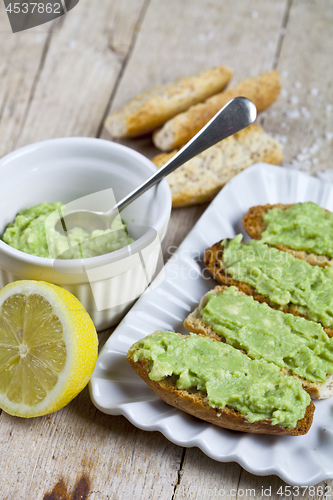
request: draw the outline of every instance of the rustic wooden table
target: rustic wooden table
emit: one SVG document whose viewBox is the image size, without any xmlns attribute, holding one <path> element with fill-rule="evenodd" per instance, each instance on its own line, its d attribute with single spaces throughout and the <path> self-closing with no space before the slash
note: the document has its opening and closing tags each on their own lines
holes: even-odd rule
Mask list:
<svg viewBox="0 0 333 500">
<path fill-rule="evenodd" d="M 284 145 L 285 163 L 314 173 L 331 169 L 333 121 L 332 49 L 333 0 L 81 0 L 75 9 L 52 23 L 18 34 L 11 34 L 2 5 L 0 26 L 0 156 L 21 146 L 44 139 L 66 136 L 89 136 L 110 139 L 103 127 L 103 121 L 108 112 L 118 108 L 135 95 L 155 84 L 222 64 L 227 64 L 234 69 L 233 82 L 276 68 L 281 72 L 283 90 L 277 102 L 258 119 L 266 131 L 279 138 Z M 94 408 L 86 388 L 70 405 L 55 414 L 32 420 L 14 418 L 2 412 L 0 416 L 0 453 L 1 500 L 78 499 L 104 500 L 109 499 L 178 499 L 292 498 L 282 493 L 285 483 L 275 476 L 259 477 L 250 474 L 234 463 L 225 464 L 213 461 L 196 448 L 184 449 L 171 443 L 158 432 L 142 432 L 123 418 L 106 415 Z M 168 232 L 164 242 L 165 260 L 181 242 L 207 206 L 173 210 Z M 124 142 L 150 157 L 156 153 L 149 138 Z M 323 498 L 318 489 L 312 496 L 308 491 L 303 498 Z M 105 342 L 111 331 L 100 333 L 101 344 Z M 330 171 L 322 176 L 332 181 Z M 321 484 L 333 487 L 333 480 Z"/>
</svg>

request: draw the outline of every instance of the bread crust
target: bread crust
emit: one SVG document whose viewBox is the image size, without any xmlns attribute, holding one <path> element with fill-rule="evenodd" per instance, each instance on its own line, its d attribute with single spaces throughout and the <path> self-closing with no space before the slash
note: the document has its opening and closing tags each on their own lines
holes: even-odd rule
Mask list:
<svg viewBox="0 0 333 500">
<path fill-rule="evenodd" d="M 254 78 L 249 78 L 240 82 L 234 87 L 228 89 L 211 97 L 204 102 L 193 106 L 166 122 L 160 130 L 156 130 L 153 135 L 153 141 L 156 147 L 163 151 L 169 151 L 182 146 L 188 142 L 218 111 L 232 99 L 239 96 L 247 97 L 256 105 L 258 113 L 262 111 L 272 104 L 277 98 L 281 89 L 279 72 L 275 70 L 270 72 L 259 75 Z"/>
<path fill-rule="evenodd" d="M 277 204 L 268 204 L 260 206 L 251 207 L 243 218 L 243 226 L 252 239 L 260 240 L 262 233 L 266 230 L 267 226 L 263 218 L 263 215 L 273 208 L 279 208 L 283 210 L 290 208 L 293 204 Z M 316 265 L 322 267 L 333 266 L 333 260 L 327 256 L 314 254 L 299 250 L 294 250 L 282 244 L 280 245 L 273 245 L 278 249 L 292 254 L 297 258 L 305 260 L 312 265 Z"/>
<path fill-rule="evenodd" d="M 141 94 L 126 104 L 121 110 L 113 112 L 105 121 L 105 126 L 112 137 L 134 137 L 148 133 L 163 125 L 168 120 L 189 107 L 204 100 L 225 88 L 229 81 L 232 75 L 232 70 L 226 66 L 220 66 L 194 75 L 178 79 L 168 84 L 159 85 Z"/>
<path fill-rule="evenodd" d="M 140 359 L 136 363 L 131 356 L 127 356 L 127 360 L 137 373 L 161 399 L 170 405 L 201 419 L 220 427 L 237 431 L 250 433 L 265 434 L 297 436 L 306 434 L 310 428 L 313 420 L 313 416 L 315 408 L 312 400 L 306 409 L 304 417 L 298 421 L 295 429 L 290 429 L 276 425 L 272 425 L 268 419 L 261 422 L 249 423 L 242 414 L 237 411 L 227 407 L 220 409 L 213 408 L 209 405 L 206 396 L 198 391 L 193 391 L 179 390 L 175 385 L 175 381 L 173 377 L 168 377 L 159 382 L 152 381 L 149 377 L 148 361 L 144 359 Z"/>
<path fill-rule="evenodd" d="M 207 336 L 215 340 L 226 342 L 226 340 L 223 336 L 218 334 L 210 325 L 205 324 L 203 320 L 202 321 L 201 311 L 206 305 L 208 301 L 208 294 L 219 294 L 224 292 L 229 287 L 225 286 L 216 286 L 216 287 L 203 296 L 198 306 L 184 321 L 184 326 L 188 332 L 196 333 L 202 336 Z M 314 383 L 292 374 L 291 372 L 283 368 L 280 372 L 293 377 L 301 381 L 304 390 L 314 399 L 325 399 L 333 395 L 333 376 L 328 374 L 326 383 Z M 240 294 L 245 294 L 244 292 L 240 291 Z"/>
<path fill-rule="evenodd" d="M 300 314 L 298 307 L 291 303 L 284 306 L 280 306 L 274 303 L 256 291 L 255 288 L 248 284 L 234 279 L 224 271 L 223 262 L 223 256 L 224 248 L 221 241 L 216 243 L 205 251 L 204 258 L 204 264 L 213 278 L 217 280 L 220 284 L 230 286 L 236 286 L 239 290 L 247 295 L 251 295 L 258 302 L 264 302 L 274 309 L 279 309 L 285 313 L 289 313 L 294 315 L 302 317 L 308 320 L 312 320 L 308 316 Z M 321 325 L 328 336 L 333 338 L 333 327 L 325 327 Z"/>
<path fill-rule="evenodd" d="M 254 163 L 261 162 L 279 164 L 283 158 L 282 148 L 279 142 L 271 137 L 259 125 L 253 124 L 245 129 L 211 147 L 184 164 L 166 178 L 171 188 L 173 208 L 183 207 L 207 202 L 212 200 L 224 185 L 234 176 Z M 175 150 L 171 153 L 157 155 L 152 160 L 159 168 L 167 162 L 178 150 Z"/>
</svg>

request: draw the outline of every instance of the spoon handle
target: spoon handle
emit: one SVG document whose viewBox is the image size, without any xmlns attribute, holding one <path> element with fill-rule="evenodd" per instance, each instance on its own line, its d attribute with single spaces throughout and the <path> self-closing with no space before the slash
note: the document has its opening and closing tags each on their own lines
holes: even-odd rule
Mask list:
<svg viewBox="0 0 333 500">
<path fill-rule="evenodd" d="M 112 210 L 112 212 L 122 210 L 142 194 L 187 161 L 217 143 L 243 129 L 255 121 L 257 114 L 256 106 L 249 99 L 242 97 L 236 97 L 229 102 L 176 154 L 162 167 L 142 184 L 119 202 Z"/>
</svg>

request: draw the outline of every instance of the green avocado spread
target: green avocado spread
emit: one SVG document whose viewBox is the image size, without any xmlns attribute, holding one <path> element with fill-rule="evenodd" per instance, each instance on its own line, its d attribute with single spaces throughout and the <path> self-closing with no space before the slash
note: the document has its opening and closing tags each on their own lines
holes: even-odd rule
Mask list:
<svg viewBox="0 0 333 500">
<path fill-rule="evenodd" d="M 30 207 L 18 213 L 13 223 L 8 224 L 2 238 L 5 243 L 18 250 L 38 257 L 70 259 L 84 258 L 96 256 L 108 253 L 117 250 L 126 246 L 134 240 L 129 238 L 125 227 L 119 215 L 115 218 L 110 229 L 106 230 L 95 230 L 91 234 L 78 227 L 70 229 L 67 234 L 68 240 L 64 234 L 60 234 L 54 227 L 58 219 L 58 211 L 64 206 L 61 202 L 45 203 Z M 56 217 L 52 216 L 53 213 Z"/>
<path fill-rule="evenodd" d="M 310 397 L 302 388 L 300 381 L 282 374 L 278 366 L 263 360 L 253 360 L 238 350 L 227 344 L 192 334 L 186 338 L 172 332 L 157 332 L 139 341 L 130 348 L 129 355 L 136 361 L 143 358 L 149 361 L 149 378 L 154 381 L 160 381 L 169 376 L 175 376 L 177 389 L 186 390 L 195 388 L 206 396 L 211 407 L 221 409 L 227 406 L 236 410 L 243 414 L 250 423 L 270 418 L 272 425 L 278 425 L 290 428 L 295 428 L 297 421 L 303 418 L 307 407 L 310 402 Z"/>
<path fill-rule="evenodd" d="M 333 259 L 333 213 L 329 213 L 313 202 L 307 202 L 303 203 L 298 203 L 285 210 L 283 210 L 277 207 L 269 210 L 262 216 L 267 227 L 261 236 L 262 241 L 271 245 L 284 245 L 295 250 L 302 250 L 308 253 L 313 253 L 327 256 Z"/>
<path fill-rule="evenodd" d="M 222 243 L 224 247 L 223 256 L 223 266 L 226 272 L 235 279 L 246 283 L 254 287 L 257 292 L 268 298 L 277 305 L 282 307 L 291 303 L 297 306 L 299 313 L 315 321 L 319 321 L 326 327 L 333 327 L 333 268 L 313 266 L 301 259 L 296 258 L 289 253 L 270 247 L 261 241 L 251 240 L 242 245 L 241 241 L 243 237 L 240 233 L 228 243 L 225 239 Z"/>
<path fill-rule="evenodd" d="M 207 303 L 200 313 L 204 322 L 212 327 L 214 331 L 223 336 L 227 343 L 238 349 L 243 349 L 252 359 L 264 359 L 288 370 L 293 374 L 301 377 L 311 382 L 326 382 L 326 376 L 333 373 L 333 339 L 329 338 L 321 326 L 317 323 L 272 309 L 266 304 L 255 301 L 252 296 L 240 294 L 235 287 L 230 287 L 221 294 L 209 294 Z"/>
</svg>

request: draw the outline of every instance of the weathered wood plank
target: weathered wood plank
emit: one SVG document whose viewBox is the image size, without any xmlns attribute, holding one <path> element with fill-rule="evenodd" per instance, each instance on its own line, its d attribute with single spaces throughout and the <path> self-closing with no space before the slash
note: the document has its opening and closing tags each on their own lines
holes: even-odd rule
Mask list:
<svg viewBox="0 0 333 500">
<path fill-rule="evenodd" d="M 7 87 L 11 98 L 4 107 L 3 120 L 0 124 L 2 154 L 14 147 L 46 138 L 69 135 L 98 135 L 106 108 L 116 109 L 138 93 L 158 83 L 219 64 L 228 64 L 235 70 L 234 81 L 272 69 L 281 36 L 281 28 L 288 4 L 287 0 L 268 1 L 216 0 L 150 0 L 99 1 L 97 11 L 95 2 L 81 0 L 79 5 L 63 19 L 60 31 L 52 34 L 44 65 L 40 67 L 44 46 L 37 47 L 38 38 L 25 48 L 17 45 L 17 73 L 11 73 Z M 175 498 L 220 498 L 216 495 L 222 488 L 226 493 L 225 498 L 252 498 L 241 493 L 254 487 L 260 499 L 260 486 L 272 487 L 272 499 L 278 500 L 277 486 L 285 484 L 276 477 L 257 477 L 247 473 L 236 464 L 222 464 L 215 462 L 196 449 L 187 449 L 184 458 L 182 449 L 170 443 L 160 434 L 140 431 L 123 418 L 104 415 L 94 408 L 86 390 L 67 407 L 52 416 L 26 421 L 1 414 L 0 423 L 2 497 L 12 500 L 31 498 L 77 498 L 106 499 L 171 499 L 176 486 Z M 303 141 L 307 149 L 313 144 L 314 130 L 309 123 L 302 130 L 303 137 L 294 131 L 298 119 L 293 119 L 287 112 L 303 105 L 313 113 L 315 88 L 322 89 L 320 109 L 328 114 L 324 130 L 315 111 L 317 132 L 328 141 L 332 123 L 328 104 L 333 103 L 328 83 L 332 42 L 322 35 L 329 30 L 332 17 L 332 0 L 321 3 L 310 1 L 294 0 L 278 65 L 283 74 L 283 82 L 287 91 L 264 117 L 265 130 L 281 135 L 290 135 L 286 147 L 286 158 L 293 158 L 297 152 L 293 141 Z M 174 211 L 167 236 L 163 244 L 166 261 L 205 209 L 201 206 Z M 148 137 L 127 143 L 150 157 L 155 151 Z M 142 17 L 142 23 L 132 52 L 133 34 Z M 10 67 L 9 58 L 3 64 L 0 58 L 1 75 Z M 325 146 L 323 159 L 324 164 L 329 165 Z M 301 53 L 299 46 L 307 48 L 308 55 Z M 10 54 L 15 46 L 9 45 L 5 54 Z M 303 101 L 296 91 L 306 93 Z M 283 121 L 290 124 L 289 131 L 282 125 Z M 4 93 L 0 92 L 0 102 L 4 102 Z M 20 100 L 20 107 L 11 112 Z M 104 340 L 108 331 L 99 336 Z M 22 134 L 17 136 L 22 124 Z M 300 100 L 291 99 L 294 94 Z"/>
<path fill-rule="evenodd" d="M 74 490 L 84 483 L 89 494 L 89 500 L 147 499 L 171 499 L 177 481 L 179 465 L 182 454 L 182 448 L 175 446 L 157 432 L 143 432 L 137 429 L 122 417 L 108 416 L 98 411 L 91 402 L 87 388 L 75 400 L 62 410 L 49 416 L 27 420 L 15 418 L 2 413 L 1 418 L 0 436 L 1 452 L 0 459 L 1 481 L 1 499 L 19 500 L 42 499 L 46 493 L 63 491 L 69 495 L 50 497 L 63 500 L 81 497 L 74 495 Z"/>
<path fill-rule="evenodd" d="M 332 153 L 331 133 L 333 129 L 333 113 L 331 104 L 333 100 L 332 88 L 330 84 L 331 70 L 329 62 L 333 41 L 322 34 L 331 31 L 332 17 L 332 2 L 324 2 L 320 4 L 316 2 L 303 2 L 294 0 L 289 16 L 286 32 L 281 25 L 284 38 L 280 56 L 277 62 L 277 68 L 281 71 L 284 90 L 278 101 L 266 112 L 261 120 L 266 130 L 272 132 L 284 141 L 286 136 L 285 150 L 286 162 L 302 163 L 307 160 L 311 164 L 309 169 L 314 173 L 317 169 L 332 168 L 328 160 Z M 191 498 L 198 499 L 203 497 L 202 488 L 209 488 L 209 494 L 204 497 L 210 499 L 216 498 L 221 489 L 227 492 L 225 498 L 269 498 L 277 500 L 282 496 L 277 494 L 279 487 L 284 488 L 286 484 L 276 476 L 264 477 L 257 477 L 242 470 L 239 476 L 236 495 L 234 489 L 237 483 L 234 476 L 229 479 L 231 473 L 235 474 L 240 466 L 230 465 L 231 469 L 225 473 L 225 465 L 216 463 L 205 457 L 196 449 L 186 450 L 184 467 L 176 499 L 188 498 L 182 494 L 190 489 L 194 492 Z M 332 480 L 318 484 L 324 488 L 326 484 L 332 487 Z M 313 498 L 321 498 L 316 489 Z M 261 16 L 260 9 L 256 6 L 259 20 Z M 210 481 L 201 480 L 204 475 L 207 479 L 210 475 Z M 200 475 L 198 470 L 206 472 Z M 280 22 L 284 19 L 280 16 Z"/>
<path fill-rule="evenodd" d="M 81 0 L 79 4 L 63 18 L 62 29 L 53 33 L 45 63 L 35 90 L 34 98 L 29 110 L 24 128 L 18 142 L 19 146 L 40 140 L 63 136 L 96 136 L 126 55 L 131 45 L 133 36 L 146 0 L 125 0 L 121 2 L 106 0 L 101 0 L 97 3 Z"/>
<path fill-rule="evenodd" d="M 326 0 L 322 2 L 307 0 L 293 0 L 277 68 L 281 72 L 283 89 L 280 99 L 265 114 L 264 123 L 267 128 L 276 132 L 284 142 L 285 159 L 284 164 L 292 164 L 294 168 L 299 168 L 314 174 L 318 171 L 332 169 L 333 121 L 333 94 L 331 61 L 333 50 L 333 37 L 327 34 L 332 34 L 333 12 L 333 0 Z"/>
<path fill-rule="evenodd" d="M 51 35 L 52 28 L 45 29 L 42 33 L 36 27 L 27 33 L 13 34 L 7 31 L 8 27 L 8 20 L 5 18 L 4 5 L 2 5 L 0 19 L 0 135 L 1 139 L 0 144 L 0 157 L 10 152 L 15 148 L 17 140 L 24 122 L 26 113 L 33 93 L 34 87 L 40 73 L 44 55 L 47 51 L 48 40 Z M 50 23 L 54 27 L 54 23 Z"/>
<path fill-rule="evenodd" d="M 2 498 L 18 499 L 39 498 L 78 498 L 79 491 L 93 499 L 110 498 L 171 498 L 177 479 L 177 475 L 183 450 L 170 443 L 160 434 L 141 432 L 121 417 L 110 417 L 101 413 L 91 404 L 87 389 L 69 405 L 60 412 L 44 418 L 29 420 L 18 419 L 2 413 L 0 417 L 1 466 Z M 131 45 L 135 30 L 145 6 L 145 1 L 127 0 L 121 3 L 117 2 L 101 1 L 98 6 L 85 0 L 81 0 L 79 6 L 65 17 L 60 30 L 53 33 L 43 65 L 40 69 L 21 135 L 17 142 L 19 146 L 38 140 L 65 135 L 96 135 L 114 87 Z M 34 54 L 28 52 L 23 55 L 31 65 L 35 60 Z M 13 116 L 4 119 L 4 128 L 13 120 Z M 18 65 L 18 72 L 25 70 L 21 61 Z M 15 91 L 11 82 L 10 90 Z"/>
<path fill-rule="evenodd" d="M 217 65 L 225 64 L 231 67 L 234 73 L 231 83 L 271 70 L 273 66 L 274 56 L 280 35 L 280 28 L 284 12 L 285 0 L 275 2 L 230 0 L 212 2 L 208 0 L 170 0 L 166 2 L 152 0 L 143 23 L 129 62 L 121 79 L 119 87 L 111 103 L 110 111 L 118 109 L 135 96 L 157 84 L 168 82 L 176 78 L 201 71 Z M 148 138 L 118 141 L 142 152 L 150 158 L 159 152 Z M 102 138 L 111 138 L 105 128 L 102 133 Z"/>
</svg>

